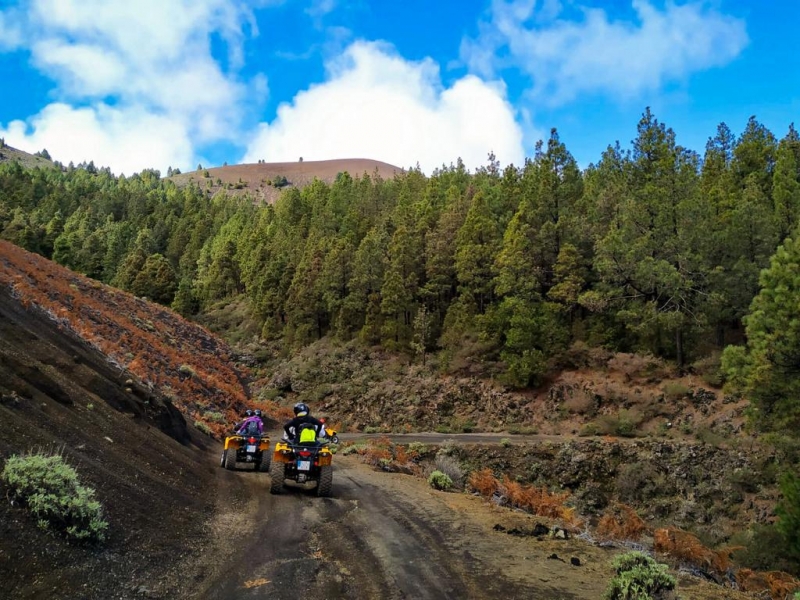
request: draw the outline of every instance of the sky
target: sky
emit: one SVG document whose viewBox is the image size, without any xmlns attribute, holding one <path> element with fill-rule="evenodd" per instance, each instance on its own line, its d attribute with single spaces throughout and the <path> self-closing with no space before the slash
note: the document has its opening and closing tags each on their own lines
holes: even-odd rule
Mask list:
<svg viewBox="0 0 800 600">
<path fill-rule="evenodd" d="M 403 0 L 0 0 L 0 135 L 9 145 L 31 152 L 45 149 L 61 163 L 90 161 L 128 175 L 146 168 L 186 170 L 242 162 L 372 158 L 403 167 L 419 166 L 427 173 L 462 159 L 470 170 L 485 165 L 490 151 L 504 164 L 521 165 L 553 127 L 582 167 L 597 161 L 609 143 L 629 146 L 646 106 L 676 132 L 678 143 L 701 153 L 721 121 L 738 134 L 753 114 L 780 138 L 800 116 L 800 40 L 794 29 L 800 20 L 800 1 L 789 0 Z"/>
</svg>

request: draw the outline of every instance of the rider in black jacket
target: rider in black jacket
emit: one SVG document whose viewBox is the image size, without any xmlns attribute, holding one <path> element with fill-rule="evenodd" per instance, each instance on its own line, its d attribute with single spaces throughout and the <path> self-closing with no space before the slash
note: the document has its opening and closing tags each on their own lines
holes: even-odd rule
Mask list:
<svg viewBox="0 0 800 600">
<path fill-rule="evenodd" d="M 297 403 L 294 407 L 294 411 L 295 417 L 284 425 L 284 429 L 287 439 L 294 441 L 297 440 L 302 425 L 306 424 L 310 424 L 314 426 L 318 437 L 322 434 L 323 423 L 309 414 L 310 410 L 306 404 L 302 403 Z"/>
</svg>

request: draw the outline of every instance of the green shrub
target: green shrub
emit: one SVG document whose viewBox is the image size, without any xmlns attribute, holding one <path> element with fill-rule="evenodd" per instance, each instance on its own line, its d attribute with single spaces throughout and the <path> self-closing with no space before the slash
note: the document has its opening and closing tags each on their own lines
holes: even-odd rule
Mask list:
<svg viewBox="0 0 800 600">
<path fill-rule="evenodd" d="M 636 435 L 637 424 L 627 415 L 621 414 L 618 419 L 614 428 L 614 432 L 617 436 L 624 437 L 635 437 Z"/>
<path fill-rule="evenodd" d="M 194 377 L 196 374 L 195 370 L 191 366 L 187 364 L 181 364 L 178 370 L 180 374 L 186 376 L 190 377 Z"/>
<path fill-rule="evenodd" d="M 748 531 L 735 534 L 730 540 L 730 545 L 742 547 L 733 553 L 733 557 L 737 564 L 746 568 L 762 571 L 770 571 L 774 570 L 790 572 L 800 572 L 800 562 L 790 559 L 789 542 L 775 524 L 755 524 Z"/>
<path fill-rule="evenodd" d="M 438 470 L 432 472 L 428 479 L 428 483 L 435 489 L 443 491 L 447 491 L 453 487 L 453 480 L 447 475 Z"/>
<path fill-rule="evenodd" d="M 195 420 L 194 423 L 195 428 L 207 435 L 211 436 L 212 432 L 208 425 L 204 422 L 199 420 Z"/>
<path fill-rule="evenodd" d="M 786 472 L 780 483 L 780 487 L 783 497 L 777 508 L 779 519 L 776 526 L 786 539 L 790 556 L 795 559 L 800 559 L 800 477 L 791 472 Z"/>
<path fill-rule="evenodd" d="M 666 383 L 663 387 L 663 392 L 666 399 L 673 401 L 679 400 L 685 397 L 690 392 L 690 388 L 679 382 L 674 381 Z"/>
<path fill-rule="evenodd" d="M 450 481 L 454 485 L 459 488 L 463 485 L 464 477 L 464 473 L 458 460 L 454 457 L 440 452 L 435 456 L 434 464 L 435 472 L 444 474 Z"/>
<path fill-rule="evenodd" d="M 63 460 L 61 455 L 47 455 L 38 453 L 22 456 L 13 456 L 8 459 L 0 477 L 9 486 L 11 495 L 27 507 L 41 528 L 65 533 L 71 539 L 83 541 L 103 541 L 108 524 L 102 517 L 102 508 L 99 502 L 94 499 L 95 490 L 79 483 L 77 472 Z"/>
<path fill-rule="evenodd" d="M 724 383 L 724 374 L 721 367 L 721 352 L 713 352 L 713 353 L 695 362 L 692 367 L 696 374 L 700 376 L 705 383 L 713 387 L 720 388 Z"/>
<path fill-rule="evenodd" d="M 578 435 L 581 437 L 585 437 L 596 436 L 600 434 L 600 428 L 598 424 L 593 422 L 590 422 L 583 425 L 579 431 Z"/>
<path fill-rule="evenodd" d="M 506 448 L 511 446 L 511 440 L 508 438 L 503 438 L 500 440 L 500 444 L 504 447 L 506 447 Z"/>
<path fill-rule="evenodd" d="M 666 565 L 657 563 L 654 559 L 643 553 L 634 551 L 621 555 L 615 560 L 613 565 L 617 574 L 612 580 L 604 596 L 605 600 L 653 600 L 653 594 L 663 591 L 675 589 L 676 579 L 667 573 L 668 569 Z"/>
<path fill-rule="evenodd" d="M 408 451 L 414 453 L 421 455 L 427 453 L 428 449 L 427 445 L 423 443 L 419 442 L 411 442 L 408 446 Z"/>
<path fill-rule="evenodd" d="M 226 420 L 225 416 L 221 413 L 216 411 L 211 411 L 203 414 L 204 418 L 211 422 L 216 423 L 225 424 Z"/>
<path fill-rule="evenodd" d="M 345 447 L 342 450 L 342 454 L 345 456 L 351 454 L 363 452 L 367 448 L 367 444 L 363 442 L 359 442 Z"/>
</svg>

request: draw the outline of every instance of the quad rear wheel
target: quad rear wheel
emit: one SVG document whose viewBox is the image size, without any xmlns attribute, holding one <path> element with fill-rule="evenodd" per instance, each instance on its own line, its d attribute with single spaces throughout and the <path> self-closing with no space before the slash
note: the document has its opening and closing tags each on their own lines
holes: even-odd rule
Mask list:
<svg viewBox="0 0 800 600">
<path fill-rule="evenodd" d="M 332 485 L 332 465 L 321 466 L 317 490 L 317 496 L 324 497 L 328 497 L 331 495 Z"/>
<path fill-rule="evenodd" d="M 270 461 L 269 471 L 271 479 L 270 492 L 272 494 L 279 494 L 283 488 L 285 476 L 285 464 L 277 461 Z"/>
<path fill-rule="evenodd" d="M 236 456 L 237 452 L 236 448 L 230 448 L 225 451 L 225 456 L 224 463 L 225 469 L 230 470 L 234 470 L 236 465 Z"/>
<path fill-rule="evenodd" d="M 265 452 L 263 452 L 261 461 L 256 463 L 256 470 L 260 472 L 269 472 L 271 465 L 271 455 Z"/>
</svg>

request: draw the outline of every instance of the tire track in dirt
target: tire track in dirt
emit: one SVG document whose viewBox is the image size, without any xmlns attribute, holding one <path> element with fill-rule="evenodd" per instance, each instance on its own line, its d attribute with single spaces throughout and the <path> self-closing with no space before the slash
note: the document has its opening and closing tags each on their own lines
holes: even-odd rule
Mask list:
<svg viewBox="0 0 800 600">
<path fill-rule="evenodd" d="M 269 478 L 261 473 L 219 471 L 220 512 L 215 522 L 216 546 L 207 557 L 205 573 L 196 583 L 191 598 L 228 599 L 257 599 L 283 594 L 331 599 L 432 600 L 451 598 L 546 598 L 572 600 L 575 596 L 533 581 L 534 577 L 508 577 L 503 572 L 502 558 L 487 561 L 493 550 L 482 548 L 480 557 L 474 554 L 473 547 L 480 544 L 480 530 L 463 526 L 468 516 L 455 516 L 446 502 L 432 501 L 427 491 L 408 480 L 388 479 L 352 459 L 339 458 L 334 466 L 334 498 L 316 498 L 313 491 L 288 487 L 278 496 L 268 494 Z M 226 507 L 224 498 L 232 498 Z"/>
</svg>

